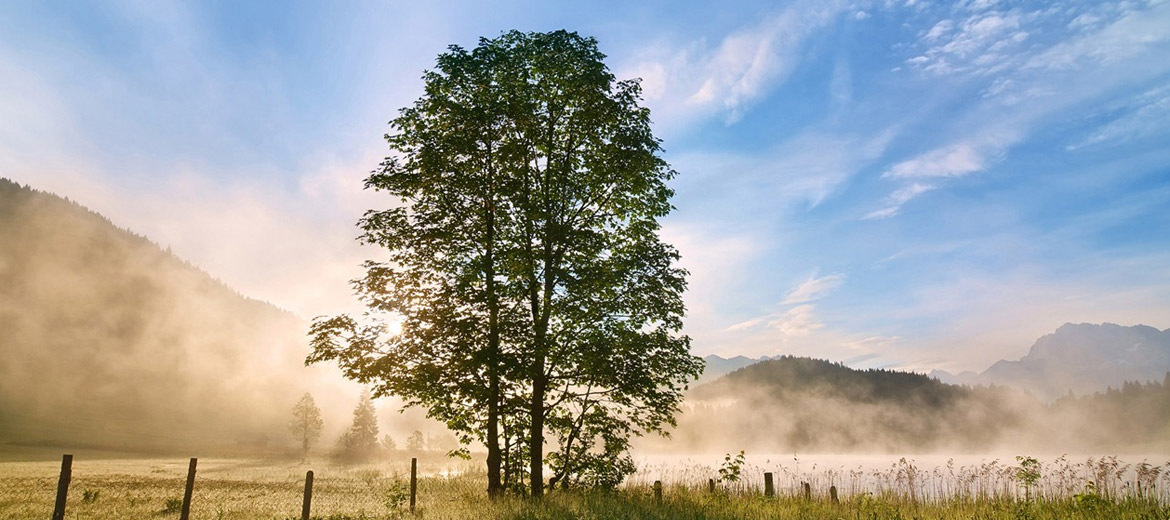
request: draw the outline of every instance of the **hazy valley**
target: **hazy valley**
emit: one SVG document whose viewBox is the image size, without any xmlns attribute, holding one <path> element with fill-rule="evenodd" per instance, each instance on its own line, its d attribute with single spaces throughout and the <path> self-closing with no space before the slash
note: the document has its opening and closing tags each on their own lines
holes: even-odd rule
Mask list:
<svg viewBox="0 0 1170 520">
<path fill-rule="evenodd" d="M 286 427 L 290 407 L 303 392 L 311 392 L 324 404 L 330 437 L 338 435 L 347 421 L 357 392 L 325 366 L 305 368 L 307 322 L 268 304 L 245 297 L 153 243 L 70 201 L 0 180 L 0 322 L 0 350 L 6 354 L 0 379 L 0 441 L 8 445 L 87 446 L 131 451 L 185 453 L 195 449 L 265 453 L 286 451 L 293 444 Z M 1069 324 L 1040 339 L 1021 361 L 1001 361 L 979 376 L 921 375 L 888 370 L 857 370 L 827 361 L 787 357 L 768 359 L 706 357 L 707 370 L 689 392 L 672 440 L 648 438 L 640 444 L 644 449 L 726 452 L 744 449 L 759 452 L 869 452 L 902 453 L 1004 449 L 1117 453 L 1166 449 L 1170 431 L 1170 391 L 1164 378 L 1170 369 L 1170 332 L 1139 326 Z M 423 424 L 417 414 L 406 417 L 407 427 L 387 428 L 403 416 L 382 413 L 383 429 L 400 437 Z"/>
</svg>

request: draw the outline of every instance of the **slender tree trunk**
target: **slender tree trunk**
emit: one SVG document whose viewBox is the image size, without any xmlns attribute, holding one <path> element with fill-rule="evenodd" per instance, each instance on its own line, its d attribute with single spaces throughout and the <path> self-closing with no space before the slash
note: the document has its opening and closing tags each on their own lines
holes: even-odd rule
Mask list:
<svg viewBox="0 0 1170 520">
<path fill-rule="evenodd" d="M 501 453 L 499 435 L 501 389 L 499 371 L 499 349 L 498 306 L 495 301 L 494 286 L 494 281 L 490 278 L 487 286 L 491 287 L 491 315 L 489 319 L 489 346 L 491 357 L 489 371 L 489 394 L 487 432 L 487 439 L 488 493 L 491 498 L 502 494 L 503 488 L 501 477 Z"/>
<path fill-rule="evenodd" d="M 556 261 L 552 246 L 552 227 L 550 221 L 546 220 L 543 226 L 542 249 L 543 277 L 541 291 L 538 299 L 536 287 L 530 290 L 530 295 L 534 321 L 534 362 L 532 368 L 532 396 L 530 410 L 532 421 L 530 433 L 530 481 L 531 493 L 534 498 L 542 497 L 544 488 L 543 473 L 543 427 L 545 416 L 545 396 L 548 383 L 546 365 L 549 348 L 548 329 L 556 277 L 555 271 Z M 545 189 L 549 184 L 546 179 Z"/>
<path fill-rule="evenodd" d="M 493 375 L 491 383 L 491 399 L 489 403 L 489 413 L 487 429 L 487 442 L 488 490 L 489 497 L 496 497 L 502 495 L 503 487 L 501 476 L 501 467 L 502 459 L 499 438 L 499 384 L 498 377 Z"/>
<path fill-rule="evenodd" d="M 538 352 L 532 368 L 532 375 L 533 381 L 530 411 L 531 417 L 530 440 L 530 489 L 532 498 L 541 498 L 543 494 L 543 433 L 544 411 L 544 399 L 547 382 L 545 375 L 545 357 L 543 352 Z M 538 331 L 537 345 L 544 345 L 543 331 Z"/>
<path fill-rule="evenodd" d="M 496 284 L 494 258 L 495 222 L 494 171 L 489 163 L 488 170 L 489 198 L 485 207 L 486 219 L 485 286 L 489 311 L 488 343 L 489 355 L 489 396 L 486 445 L 487 443 L 488 491 L 489 497 L 496 497 L 502 494 L 503 488 L 501 477 L 501 456 L 499 439 L 500 405 L 501 398 L 500 377 L 500 351 L 499 306 Z"/>
</svg>

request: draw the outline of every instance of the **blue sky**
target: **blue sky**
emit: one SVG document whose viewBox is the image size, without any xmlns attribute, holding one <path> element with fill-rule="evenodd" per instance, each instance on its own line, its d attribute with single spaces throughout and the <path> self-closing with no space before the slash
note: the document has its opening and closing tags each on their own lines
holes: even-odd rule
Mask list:
<svg viewBox="0 0 1170 520">
<path fill-rule="evenodd" d="M 812 355 L 863 367 L 981 370 L 996 359 L 1021 357 L 1036 338 L 1069 321 L 1170 326 L 1170 1 L 1036 3 L 978 0 L 953 3 L 903 2 L 595 2 L 566 6 L 551 2 L 347 2 L 49 3 L 21 2 L 0 7 L 0 175 L 69 197 L 166 246 L 247 294 L 309 317 L 351 308 L 346 281 L 373 252 L 356 247 L 354 222 L 361 211 L 387 202 L 359 187 L 386 150 L 381 138 L 396 110 L 421 94 L 420 74 L 448 44 L 469 45 L 507 30 L 574 30 L 597 38 L 619 78 L 640 77 L 666 157 L 678 172 L 674 214 L 666 220 L 662 236 L 680 249 L 692 274 L 687 327 L 697 354 Z"/>
</svg>

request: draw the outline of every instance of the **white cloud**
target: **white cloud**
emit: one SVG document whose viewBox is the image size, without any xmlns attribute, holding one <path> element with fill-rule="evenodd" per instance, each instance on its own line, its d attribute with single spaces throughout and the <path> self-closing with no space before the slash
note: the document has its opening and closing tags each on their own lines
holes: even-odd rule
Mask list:
<svg viewBox="0 0 1170 520">
<path fill-rule="evenodd" d="M 950 145 L 930 151 L 908 160 L 900 162 L 892 166 L 882 174 L 882 178 L 904 179 L 941 177 L 957 177 L 981 170 L 986 167 L 986 154 L 973 144 L 964 142 Z"/>
<path fill-rule="evenodd" d="M 782 342 L 786 339 L 801 336 L 805 336 L 813 332 L 825 328 L 824 324 L 815 317 L 816 306 L 812 304 L 797 305 L 782 312 L 773 313 L 737 323 L 726 328 L 727 332 L 741 332 L 762 329 L 780 334 L 778 341 Z"/>
<path fill-rule="evenodd" d="M 924 36 L 925 40 L 929 42 L 935 42 L 952 31 L 954 27 L 954 22 L 949 19 L 945 19 L 936 23 Z M 923 56 L 923 62 L 927 59 Z"/>
<path fill-rule="evenodd" d="M 817 306 L 813 303 L 829 295 L 843 284 L 846 278 L 844 274 L 838 273 L 822 276 L 818 276 L 814 273 L 788 291 L 779 305 L 789 307 L 785 310 L 767 314 L 738 322 L 723 329 L 728 332 L 750 333 L 754 331 L 772 331 L 768 335 L 778 333 L 780 338 L 774 338 L 781 342 L 794 337 L 805 336 L 826 326 L 816 316 Z"/>
<path fill-rule="evenodd" d="M 922 194 L 934 189 L 933 185 L 918 183 L 912 183 L 895 190 L 886 200 L 887 205 L 864 216 L 862 220 L 871 220 L 888 218 L 897 215 L 900 211 L 903 205 Z"/>
<path fill-rule="evenodd" d="M 846 278 L 844 274 L 836 273 L 821 277 L 817 277 L 814 272 L 810 277 L 793 288 L 787 293 L 784 299 L 781 303 L 787 305 L 811 302 L 823 298 L 842 285 Z"/>
<path fill-rule="evenodd" d="M 760 316 L 731 325 L 725 330 L 730 331 L 738 331 L 752 329 L 765 322 L 769 316 Z"/>
<path fill-rule="evenodd" d="M 981 102 L 974 103 L 966 114 L 952 115 L 954 131 L 945 144 L 909 157 L 884 169 L 883 179 L 911 181 L 927 179 L 942 180 L 961 177 L 994 167 L 1012 146 L 1024 139 L 1033 128 L 1056 115 L 1077 109 L 1107 93 L 1158 78 L 1170 70 L 1162 52 L 1170 38 L 1170 2 L 1148 6 L 1112 3 L 1093 6 L 1030 12 L 992 10 L 971 14 L 954 22 L 946 18 L 921 34 L 907 65 L 921 71 L 950 73 L 948 80 L 958 85 L 984 84 Z M 1108 141 L 1120 141 L 1154 135 L 1165 128 L 1166 113 L 1163 97 L 1150 96 L 1083 139 L 1068 146 L 1072 150 Z M 920 196 L 905 186 L 887 198 L 883 206 L 865 215 L 863 219 L 890 218 L 901 210 L 900 195 Z M 1091 11 L 1090 18 L 1081 19 L 1083 30 L 1071 33 L 1063 26 Z M 1054 41 L 1049 35 L 1065 33 Z M 1041 35 L 1034 43 L 1031 33 Z"/>
<path fill-rule="evenodd" d="M 618 77 L 642 77 L 645 89 L 644 94 L 660 126 L 684 125 L 696 118 L 712 115 L 721 115 L 727 124 L 734 124 L 758 100 L 784 81 L 796 66 L 805 41 L 809 36 L 829 23 L 847 8 L 845 2 L 801 2 L 763 20 L 754 26 L 746 27 L 727 35 L 713 49 L 702 39 L 680 45 L 661 43 L 636 53 L 629 62 L 616 68 Z"/>
<path fill-rule="evenodd" d="M 1078 16 L 1068 23 L 1067 27 L 1071 29 L 1086 29 L 1094 27 L 1101 21 L 1100 17 L 1090 13 L 1086 13 Z"/>
<path fill-rule="evenodd" d="M 815 305 L 806 304 L 796 306 L 768 320 L 767 326 L 785 336 L 800 336 L 807 335 L 817 330 L 822 329 L 825 325 L 814 316 Z"/>
<path fill-rule="evenodd" d="M 1123 11 L 1120 17 L 1097 31 L 1086 31 L 1076 38 L 1059 43 L 1030 58 L 1024 65 L 1024 69 L 1043 69 L 1052 70 L 1073 69 L 1093 64 L 1108 64 L 1136 56 L 1154 47 L 1170 40 L 1170 3 L 1154 4 L 1149 10 L 1137 9 Z"/>
</svg>

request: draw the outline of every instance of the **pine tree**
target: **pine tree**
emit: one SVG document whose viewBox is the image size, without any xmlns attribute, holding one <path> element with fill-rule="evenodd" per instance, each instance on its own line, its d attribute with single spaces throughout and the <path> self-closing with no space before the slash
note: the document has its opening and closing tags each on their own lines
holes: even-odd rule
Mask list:
<svg viewBox="0 0 1170 520">
<path fill-rule="evenodd" d="M 364 392 L 353 412 L 353 421 L 348 429 L 338 441 L 339 454 L 343 459 L 352 460 L 365 460 L 375 454 L 379 446 L 378 435 L 379 433 L 376 414 L 369 392 Z"/>
</svg>

